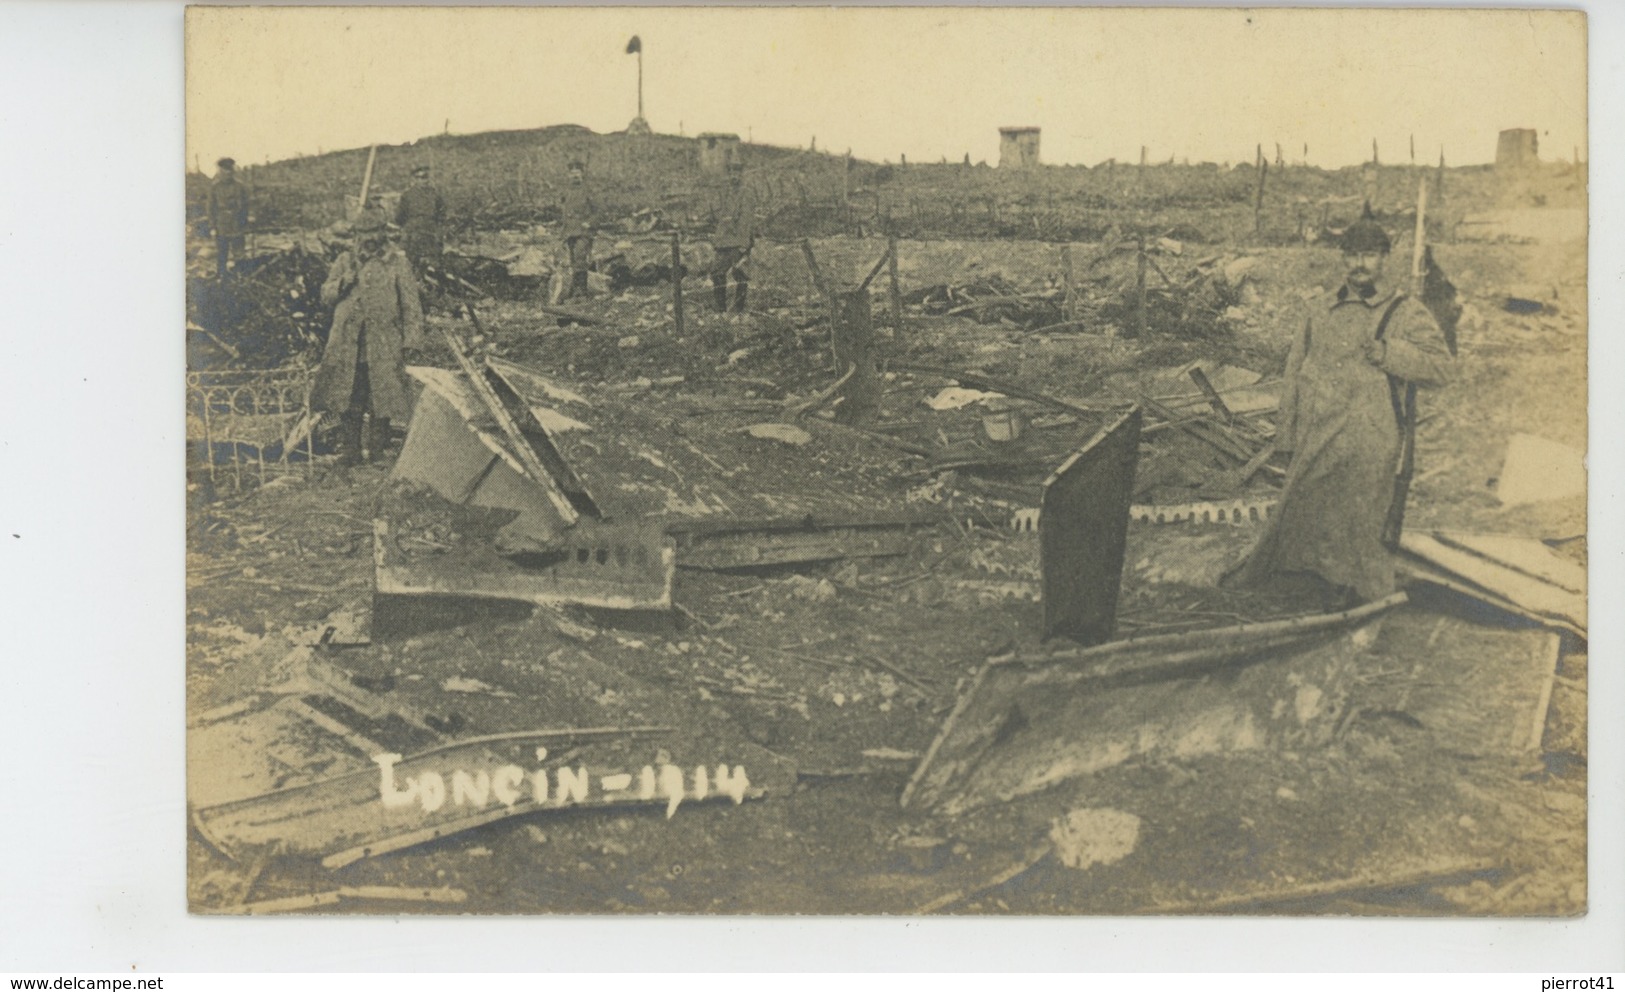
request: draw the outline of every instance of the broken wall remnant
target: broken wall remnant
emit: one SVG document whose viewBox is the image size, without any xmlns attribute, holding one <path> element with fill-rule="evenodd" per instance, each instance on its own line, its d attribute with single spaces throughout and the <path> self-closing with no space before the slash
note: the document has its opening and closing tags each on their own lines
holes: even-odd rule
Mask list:
<svg viewBox="0 0 1625 992">
<path fill-rule="evenodd" d="M 1028 168 L 1040 166 L 1040 146 L 1041 128 L 1032 126 L 1000 127 L 1000 145 L 999 168 Z"/>
<path fill-rule="evenodd" d="M 702 172 L 719 173 L 726 171 L 730 163 L 741 159 L 741 145 L 739 135 L 732 133 L 707 132 L 698 135 L 699 166 Z"/>
<path fill-rule="evenodd" d="M 1065 636 L 1087 646 L 1101 643 L 1113 637 L 1143 415 L 1137 406 L 1107 426 L 1070 457 L 1045 481 L 1038 525 L 1043 612 L 1042 638 Z"/>
<path fill-rule="evenodd" d="M 1518 170 L 1538 165 L 1538 137 L 1535 129 L 1520 128 L 1501 130 L 1498 136 L 1495 164 L 1496 170 Z"/>
<path fill-rule="evenodd" d="M 1402 593 L 1346 612 L 1185 633 L 1153 635 L 1052 654 L 1016 654 L 990 659 L 961 698 L 905 789 L 901 801 L 905 808 L 929 808 L 947 816 L 1022 796 L 1150 754 L 1182 758 L 1271 746 L 1297 746 L 1327 740 L 1341 716 L 1349 679 L 1377 636 L 1367 622 L 1407 600 Z"/>
</svg>

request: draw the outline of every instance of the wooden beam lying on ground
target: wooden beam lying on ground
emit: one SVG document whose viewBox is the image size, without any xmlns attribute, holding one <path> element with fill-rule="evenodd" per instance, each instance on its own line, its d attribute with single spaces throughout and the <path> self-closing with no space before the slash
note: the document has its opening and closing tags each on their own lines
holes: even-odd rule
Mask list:
<svg viewBox="0 0 1625 992">
<path fill-rule="evenodd" d="M 1542 624 L 1569 631 L 1586 638 L 1587 615 L 1585 570 L 1562 558 L 1535 539 L 1443 532 L 1436 534 L 1408 532 L 1401 536 L 1400 547 L 1407 557 L 1402 562 L 1420 578 L 1486 602 Z"/>
<path fill-rule="evenodd" d="M 1330 699 L 1357 663 L 1366 642 L 1349 630 L 1407 601 L 1402 592 L 1384 599 L 1343 612 L 1177 633 L 1154 634 L 1077 649 L 1009 654 L 989 659 L 963 694 L 906 786 L 900 801 L 905 808 L 929 807 L 948 815 L 1023 795 L 1151 753 L 1207 753 L 1257 745 L 1272 734 L 1304 735 L 1310 718 L 1329 725 L 1332 714 L 1318 704 L 1297 712 L 1297 690 L 1308 685 Z M 1222 684 L 1204 677 L 1220 671 L 1237 673 Z"/>
</svg>

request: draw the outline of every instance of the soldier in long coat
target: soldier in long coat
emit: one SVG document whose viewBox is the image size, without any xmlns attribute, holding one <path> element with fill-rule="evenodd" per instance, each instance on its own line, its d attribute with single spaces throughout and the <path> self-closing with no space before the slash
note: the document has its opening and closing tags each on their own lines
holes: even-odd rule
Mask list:
<svg viewBox="0 0 1625 992">
<path fill-rule="evenodd" d="M 333 322 L 313 388 L 312 409 L 340 413 L 340 464 L 353 465 L 361 461 L 363 420 L 370 413 L 367 449 L 373 461 L 380 460 L 388 442 L 390 420 L 404 420 L 410 413 L 410 398 L 404 367 L 403 349 L 424 346 L 424 322 L 416 283 L 406 258 L 388 242 L 384 228 L 364 218 L 358 225 L 356 248 L 343 254 L 333 266 L 320 292 L 324 304 L 336 305 Z"/>
<path fill-rule="evenodd" d="M 217 162 L 218 172 L 209 189 L 207 211 L 211 232 L 216 244 L 218 277 L 222 279 L 227 275 L 229 257 L 234 251 L 240 256 L 244 249 L 244 242 L 249 223 L 249 198 L 246 186 L 235 178 L 235 161 L 230 158 L 222 158 Z"/>
<path fill-rule="evenodd" d="M 728 282 L 731 275 L 735 286 L 733 310 L 742 313 L 746 308 L 749 284 L 745 261 L 753 244 L 756 204 L 754 197 L 743 182 L 743 163 L 732 159 L 728 164 L 728 182 L 712 212 L 714 227 L 713 244 L 715 256 L 711 271 L 715 308 L 720 313 L 729 309 Z"/>
<path fill-rule="evenodd" d="M 1402 398 L 1409 386 L 1432 387 L 1447 381 L 1453 362 L 1439 325 L 1425 305 L 1384 285 L 1382 275 L 1391 245 L 1386 232 L 1368 215 L 1345 230 L 1342 249 L 1347 274 L 1344 286 L 1315 306 L 1290 348 L 1276 441 L 1278 451 L 1291 453 L 1284 494 L 1252 554 L 1226 578 L 1227 584 L 1260 586 L 1283 577 L 1290 581 L 1317 575 L 1328 607 L 1338 608 L 1390 594 L 1395 586 L 1392 560 L 1382 538 L 1392 505 L 1404 495 L 1395 485 L 1403 437 Z"/>
</svg>

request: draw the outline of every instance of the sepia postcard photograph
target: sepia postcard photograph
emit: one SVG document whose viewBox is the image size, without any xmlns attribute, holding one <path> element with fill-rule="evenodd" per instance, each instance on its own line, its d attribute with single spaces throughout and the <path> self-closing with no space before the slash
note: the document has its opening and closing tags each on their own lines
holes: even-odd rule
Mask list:
<svg viewBox="0 0 1625 992">
<path fill-rule="evenodd" d="M 1587 15 L 1573 10 L 905 7 L 192 7 L 185 18 L 185 382 L 185 452 L 185 887 L 191 914 L 923 915 L 1574 918 L 1588 913 Z"/>
</svg>

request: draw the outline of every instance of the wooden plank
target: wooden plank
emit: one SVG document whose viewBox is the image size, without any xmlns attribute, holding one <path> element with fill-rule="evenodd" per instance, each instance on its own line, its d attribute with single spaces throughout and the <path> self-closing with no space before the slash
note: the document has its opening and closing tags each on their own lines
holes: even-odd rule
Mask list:
<svg viewBox="0 0 1625 992">
<path fill-rule="evenodd" d="M 1189 915 L 1220 912 L 1231 913 L 1253 909 L 1263 912 L 1270 906 L 1305 900 L 1328 898 L 1368 892 L 1372 893 L 1454 882 L 1475 874 L 1496 870 L 1503 867 L 1497 860 L 1484 858 L 1453 858 L 1443 864 L 1406 865 L 1376 870 L 1346 878 L 1320 879 L 1278 885 L 1245 892 L 1156 903 L 1140 912 L 1161 915 Z"/>
<path fill-rule="evenodd" d="M 527 477 L 539 487 L 566 525 L 575 523 L 581 515 L 545 467 L 486 378 L 483 370 L 476 366 L 454 334 L 447 328 L 442 328 L 444 338 L 471 386 L 509 442 Z"/>
<path fill-rule="evenodd" d="M 1570 592 L 1583 595 L 1587 590 L 1587 573 L 1583 566 L 1554 552 L 1544 543 L 1534 538 L 1497 534 L 1480 534 L 1455 531 L 1435 531 L 1433 536 L 1447 545 L 1479 555 L 1506 567 L 1560 587 Z"/>
<path fill-rule="evenodd" d="M 1543 742 L 1545 726 L 1562 651 L 1562 640 L 1560 635 L 1552 632 L 1537 653 L 1545 676 L 1541 693 L 1531 718 L 1531 723 L 1523 749 L 1527 751 L 1539 751 Z"/>
<path fill-rule="evenodd" d="M 361 733 L 313 707 L 299 697 L 286 697 L 277 707 L 294 714 L 343 740 L 360 755 L 370 758 L 373 754 L 386 753 L 388 749 L 366 737 Z"/>
<path fill-rule="evenodd" d="M 1189 370 L 1188 375 L 1197 386 L 1212 409 L 1227 424 L 1235 423 L 1235 416 L 1227 406 L 1219 393 L 1199 366 L 1192 366 Z"/>
<path fill-rule="evenodd" d="M 1412 532 L 1402 535 L 1400 543 L 1402 550 L 1503 599 L 1517 604 L 1534 615 L 1571 624 L 1583 629 L 1586 625 L 1586 604 L 1584 596 L 1480 554 L 1454 547 L 1431 535 Z"/>
<path fill-rule="evenodd" d="M 1476 585 L 1418 556 L 1406 554 L 1398 562 L 1399 571 L 1413 579 L 1441 587 L 1541 625 L 1567 631 L 1582 639 L 1588 638 L 1586 628 L 1569 620 L 1544 616 L 1522 605 Z"/>
<path fill-rule="evenodd" d="M 1137 407 L 1104 428 L 1062 463 L 1043 484 L 1039 530 L 1043 614 L 1042 639 L 1063 636 L 1085 645 L 1099 644 L 1114 635 L 1116 610 L 1126 549 L 1126 537 L 1138 455 L 1141 414 Z"/>
<path fill-rule="evenodd" d="M 364 886 L 348 886 L 316 893 L 261 901 L 239 905 L 220 911 L 225 915 L 266 915 L 290 912 L 298 912 L 337 904 L 349 900 L 383 901 L 440 904 L 463 904 L 468 898 L 465 891 L 448 887 L 426 888 L 368 885 Z"/>
<path fill-rule="evenodd" d="M 678 566 L 691 569 L 713 570 L 838 560 L 865 557 L 903 556 L 913 550 L 914 540 L 907 530 L 853 527 L 811 532 L 735 532 L 710 535 L 696 534 L 678 542 Z"/>
</svg>

